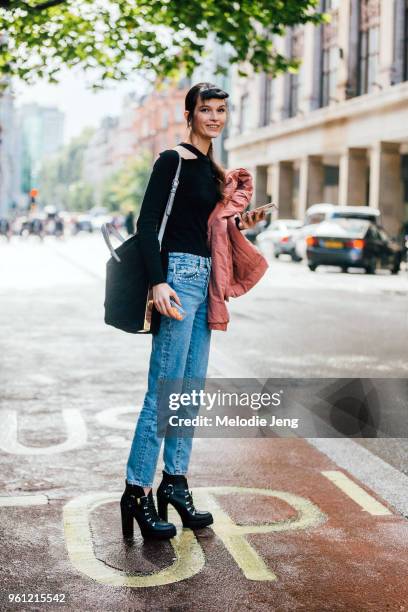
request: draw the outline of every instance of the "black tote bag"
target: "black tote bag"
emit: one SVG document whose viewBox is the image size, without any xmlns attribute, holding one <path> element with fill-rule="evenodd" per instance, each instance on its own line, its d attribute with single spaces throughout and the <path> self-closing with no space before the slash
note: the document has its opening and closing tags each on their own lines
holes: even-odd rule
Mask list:
<svg viewBox="0 0 408 612">
<path fill-rule="evenodd" d="M 111 223 L 106 223 L 101 228 L 102 234 L 112 255 L 106 265 L 106 278 L 104 308 L 105 312 L 104 319 L 105 323 L 128 333 L 152 333 L 151 326 L 151 318 L 153 309 L 152 292 L 149 283 L 147 272 L 142 255 L 138 233 L 125 240 Z M 171 211 L 178 184 L 182 158 L 179 153 L 179 159 L 177 168 L 161 223 L 158 238 L 161 249 L 162 240 L 167 221 Z M 123 243 L 114 250 L 110 240 L 110 233 L 115 236 Z"/>
</svg>

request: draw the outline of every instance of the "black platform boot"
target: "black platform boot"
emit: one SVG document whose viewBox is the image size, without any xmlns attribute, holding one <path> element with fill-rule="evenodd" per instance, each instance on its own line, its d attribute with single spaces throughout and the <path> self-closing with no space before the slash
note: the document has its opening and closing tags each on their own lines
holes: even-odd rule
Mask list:
<svg viewBox="0 0 408 612">
<path fill-rule="evenodd" d="M 126 482 L 126 488 L 123 494 L 120 502 L 123 537 L 127 539 L 133 537 L 134 529 L 134 518 L 138 523 L 139 527 L 143 537 L 147 539 L 168 539 L 176 536 L 176 527 L 172 524 L 160 519 L 156 510 L 151 489 L 148 495 L 145 494 L 143 487 L 130 484 Z"/>
<path fill-rule="evenodd" d="M 177 510 L 182 520 L 183 526 L 193 529 L 203 528 L 213 523 L 213 517 L 211 513 L 206 511 L 197 511 L 194 506 L 191 492 L 189 489 L 186 477 L 183 475 L 171 475 L 163 471 L 163 479 L 159 486 L 157 493 L 158 507 L 158 511 L 159 515 L 163 520 L 167 520 L 169 503 Z"/>
</svg>

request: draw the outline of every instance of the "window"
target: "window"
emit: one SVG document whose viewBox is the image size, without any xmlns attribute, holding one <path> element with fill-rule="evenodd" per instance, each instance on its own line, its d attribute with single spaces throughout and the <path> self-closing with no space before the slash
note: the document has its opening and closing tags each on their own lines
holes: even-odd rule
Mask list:
<svg viewBox="0 0 408 612">
<path fill-rule="evenodd" d="M 163 111 L 162 116 L 162 128 L 167 128 L 168 126 L 168 122 L 169 116 L 168 111 Z"/>
<path fill-rule="evenodd" d="M 240 103 L 240 112 L 239 129 L 241 133 L 245 131 L 249 128 L 249 95 L 250 94 L 246 93 L 241 96 Z"/>
<path fill-rule="evenodd" d="M 269 125 L 271 122 L 273 87 L 273 80 L 271 76 L 263 73 L 262 77 L 261 86 L 261 97 L 260 112 L 259 125 L 264 126 Z"/>
<path fill-rule="evenodd" d="M 338 11 L 334 10 L 337 4 L 332 0 L 322 0 L 322 11 L 326 12 L 331 14 L 331 22 L 321 25 L 321 59 L 320 82 L 320 98 L 319 103 L 320 107 L 328 106 L 336 97 L 337 71 L 339 50 L 338 49 L 337 35 L 338 29 Z"/>
<path fill-rule="evenodd" d="M 337 166 L 328 165 L 324 165 L 323 172 L 324 170 L 324 184 L 328 186 L 334 186 L 338 185 L 339 181 L 339 167 Z"/>
<path fill-rule="evenodd" d="M 376 227 L 372 226 L 371 229 L 371 238 L 374 240 L 381 240 L 381 236 L 378 229 Z"/>
<path fill-rule="evenodd" d="M 404 15 L 404 27 L 403 50 L 403 79 L 404 81 L 408 80 L 408 0 L 405 0 Z"/>
<path fill-rule="evenodd" d="M 408 80 L 408 0 L 395 0 L 394 11 L 394 27 L 393 64 L 393 68 L 390 81 L 391 86 Z"/>
<path fill-rule="evenodd" d="M 386 233 L 382 228 L 378 228 L 378 233 L 379 231 L 380 238 L 382 241 L 387 242 L 389 241 L 388 237 Z"/>
<path fill-rule="evenodd" d="M 368 93 L 374 89 L 376 84 L 379 50 L 380 5 L 380 0 L 361 0 L 360 5 L 360 10 L 358 66 L 358 95 Z"/>
<path fill-rule="evenodd" d="M 289 89 L 288 112 L 289 117 L 297 116 L 298 110 L 300 83 L 300 74 L 301 68 L 299 68 L 299 72 L 295 73 L 289 73 Z M 303 54 L 303 30 L 299 27 L 290 29 L 290 58 L 302 58 Z"/>
</svg>

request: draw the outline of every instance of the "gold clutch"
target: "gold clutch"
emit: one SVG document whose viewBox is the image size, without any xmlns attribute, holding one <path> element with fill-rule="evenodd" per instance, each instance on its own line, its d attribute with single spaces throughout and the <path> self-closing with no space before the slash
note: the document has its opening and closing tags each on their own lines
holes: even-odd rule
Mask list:
<svg viewBox="0 0 408 612">
<path fill-rule="evenodd" d="M 143 332 L 148 332 L 150 331 L 152 316 L 153 309 L 154 305 L 153 298 L 153 292 L 152 288 L 149 288 L 146 303 L 145 313 L 144 317 Z"/>
</svg>

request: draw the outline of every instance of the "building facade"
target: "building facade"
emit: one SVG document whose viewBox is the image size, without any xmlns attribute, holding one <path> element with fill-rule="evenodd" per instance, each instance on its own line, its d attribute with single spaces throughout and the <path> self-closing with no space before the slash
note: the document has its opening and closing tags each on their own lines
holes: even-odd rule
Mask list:
<svg viewBox="0 0 408 612">
<path fill-rule="evenodd" d="M 162 89 L 155 89 L 141 98 L 135 111 L 133 124 L 138 148 L 148 151 L 152 155 L 152 160 L 156 159 L 161 151 L 172 148 L 186 137 L 186 122 L 184 116 L 184 99 L 189 87 L 189 79 L 181 79 L 177 85 L 166 84 Z"/>
<path fill-rule="evenodd" d="M 102 206 L 102 199 L 104 184 L 107 179 L 119 168 L 118 149 L 118 137 L 119 117 L 106 116 L 102 120 L 99 126 L 95 131 L 90 140 L 84 152 L 82 171 L 82 177 L 84 182 L 92 186 L 93 190 L 95 205 L 99 207 Z M 119 161 L 123 162 L 123 158 Z"/>
<path fill-rule="evenodd" d="M 20 129 L 22 165 L 21 187 L 21 191 L 26 194 L 32 188 L 37 186 L 41 165 L 45 159 L 58 151 L 63 145 L 64 118 L 64 113 L 57 108 L 52 106 L 42 106 L 36 103 L 30 103 L 22 106 L 19 111 L 19 125 Z"/>
<path fill-rule="evenodd" d="M 246 166 L 254 175 L 255 187 L 252 205 L 260 205 L 272 199 L 278 204 L 280 218 L 302 218 L 307 207 L 315 203 L 328 202 L 344 205 L 368 205 L 380 208 L 383 226 L 392 234 L 396 234 L 408 216 L 408 0 L 321 0 L 321 9 L 331 15 L 331 22 L 317 27 L 311 24 L 290 28 L 284 37 L 275 38 L 276 47 L 288 56 L 303 59 L 298 74 L 287 73 L 273 79 L 261 72 L 242 79 L 233 70 L 232 95 L 236 103 L 229 137 L 225 144 L 229 154 L 229 167 Z"/>
<path fill-rule="evenodd" d="M 9 217 L 13 209 L 17 204 L 19 194 L 17 140 L 16 136 L 17 130 L 13 93 L 9 87 L 0 93 L 0 217 Z"/>
<path fill-rule="evenodd" d="M 122 102 L 122 108 L 117 120 L 114 131 L 112 134 L 113 147 L 112 154 L 112 170 L 115 171 L 119 170 L 127 160 L 135 156 L 137 152 L 137 135 L 134 126 L 134 119 L 137 112 L 138 104 L 138 98 L 135 91 L 126 95 Z"/>
</svg>

